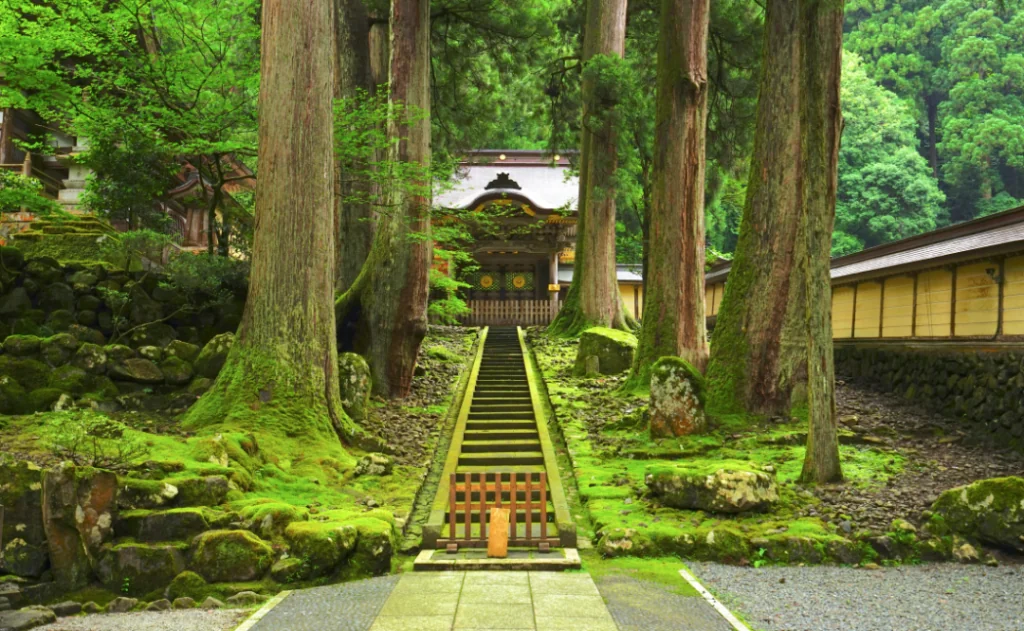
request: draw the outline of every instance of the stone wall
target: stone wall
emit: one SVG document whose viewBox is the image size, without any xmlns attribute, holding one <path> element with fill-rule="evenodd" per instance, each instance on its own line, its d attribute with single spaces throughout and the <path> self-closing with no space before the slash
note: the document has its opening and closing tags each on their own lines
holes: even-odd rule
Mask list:
<svg viewBox="0 0 1024 631">
<path fill-rule="evenodd" d="M 842 345 L 835 346 L 836 377 L 898 394 L 925 408 L 962 419 L 968 427 L 997 441 L 1018 446 L 1024 445 L 1024 349 L 934 348 L 870 345 Z"/>
<path fill-rule="evenodd" d="M 216 308 L 194 304 L 157 273 L 134 273 L 113 271 L 101 264 L 62 264 L 49 257 L 24 258 L 18 249 L 2 247 L 0 255 L 0 414 L 21 414 L 74 404 L 119 408 L 178 409 L 186 407 L 206 388 L 220 366 L 212 366 L 200 348 L 219 334 L 236 331 L 242 312 L 244 293 L 238 290 L 229 304 L 218 304 Z"/>
</svg>

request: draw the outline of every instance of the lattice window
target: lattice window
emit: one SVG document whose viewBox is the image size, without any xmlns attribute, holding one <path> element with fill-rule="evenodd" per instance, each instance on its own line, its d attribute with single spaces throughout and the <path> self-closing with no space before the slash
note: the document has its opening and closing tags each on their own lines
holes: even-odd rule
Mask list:
<svg viewBox="0 0 1024 631">
<path fill-rule="evenodd" d="M 506 290 L 515 291 L 532 291 L 534 288 L 534 274 L 531 272 L 511 272 L 505 275 L 505 286 Z"/>
<path fill-rule="evenodd" d="M 497 291 L 501 290 L 502 276 L 501 272 L 478 272 L 474 274 L 472 285 L 475 290 L 486 291 Z"/>
</svg>

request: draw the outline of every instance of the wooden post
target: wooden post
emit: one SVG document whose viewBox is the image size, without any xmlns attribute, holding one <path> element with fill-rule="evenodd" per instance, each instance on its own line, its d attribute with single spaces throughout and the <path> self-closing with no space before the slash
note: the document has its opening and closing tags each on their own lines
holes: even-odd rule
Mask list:
<svg viewBox="0 0 1024 631">
<path fill-rule="evenodd" d="M 996 332 L 994 338 L 997 339 L 1001 337 L 1003 333 L 1004 305 L 1005 281 L 1005 264 L 1006 256 L 1001 256 L 998 260 L 997 278 L 996 279 L 998 290 L 997 325 Z"/>
<path fill-rule="evenodd" d="M 852 317 L 851 339 L 856 339 L 856 315 L 857 309 L 858 283 L 854 283 L 853 288 L 854 290 L 852 308 L 852 312 L 851 319 Z"/>
<path fill-rule="evenodd" d="M 509 524 L 509 509 L 503 508 L 492 508 L 490 519 L 490 531 L 487 540 L 487 556 L 490 558 L 506 558 L 508 554 Z"/>
<path fill-rule="evenodd" d="M 885 301 L 886 279 L 879 280 L 880 290 L 879 322 L 878 328 L 879 327 L 878 337 L 883 338 L 884 316 L 885 318 L 884 307 Z"/>
<path fill-rule="evenodd" d="M 951 291 L 950 306 L 951 310 L 950 319 L 951 317 L 950 328 L 950 337 L 955 339 L 956 333 L 956 313 L 958 269 L 956 265 L 952 265 Z"/>
<path fill-rule="evenodd" d="M 916 337 L 917 333 L 916 321 L 917 315 L 918 291 L 918 286 L 919 272 L 915 272 L 913 278 L 912 312 L 912 325 L 911 338 Z"/>
</svg>

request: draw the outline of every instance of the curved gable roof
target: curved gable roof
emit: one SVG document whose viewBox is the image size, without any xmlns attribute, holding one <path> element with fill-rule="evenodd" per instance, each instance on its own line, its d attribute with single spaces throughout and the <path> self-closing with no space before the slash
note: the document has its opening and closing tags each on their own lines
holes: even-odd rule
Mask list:
<svg viewBox="0 0 1024 631">
<path fill-rule="evenodd" d="M 551 210 L 565 207 L 575 211 L 577 207 L 578 187 L 578 176 L 568 176 L 568 166 L 563 164 L 551 165 L 505 163 L 465 164 L 460 166 L 450 188 L 436 192 L 433 201 L 434 206 L 445 208 L 470 208 L 486 197 L 495 197 L 503 194 L 522 199 L 537 209 Z"/>
</svg>

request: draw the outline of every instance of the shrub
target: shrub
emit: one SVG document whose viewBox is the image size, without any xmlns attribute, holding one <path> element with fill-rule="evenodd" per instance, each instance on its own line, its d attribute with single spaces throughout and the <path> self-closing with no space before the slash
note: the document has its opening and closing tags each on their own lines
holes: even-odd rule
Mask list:
<svg viewBox="0 0 1024 631">
<path fill-rule="evenodd" d="M 126 425 L 99 413 L 88 410 L 72 410 L 53 415 L 46 429 L 51 451 L 58 456 L 80 466 L 89 466 L 121 472 L 128 470 L 133 462 L 147 455 L 148 448 L 144 441 L 131 433 Z"/>
</svg>

